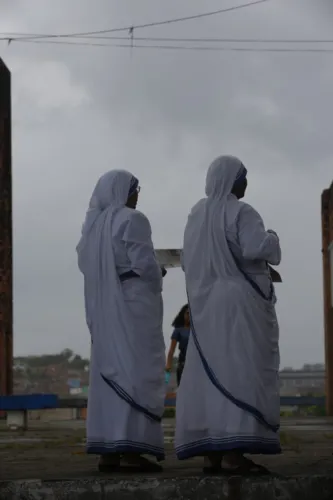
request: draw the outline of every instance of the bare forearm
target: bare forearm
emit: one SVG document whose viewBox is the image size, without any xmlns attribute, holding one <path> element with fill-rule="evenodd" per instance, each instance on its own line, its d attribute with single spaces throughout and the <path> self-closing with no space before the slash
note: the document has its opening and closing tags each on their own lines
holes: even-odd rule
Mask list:
<svg viewBox="0 0 333 500">
<path fill-rule="evenodd" d="M 172 368 L 173 363 L 173 359 L 177 343 L 178 342 L 174 339 L 172 339 L 170 347 L 167 358 L 166 367 L 167 370 L 171 370 Z"/>
</svg>

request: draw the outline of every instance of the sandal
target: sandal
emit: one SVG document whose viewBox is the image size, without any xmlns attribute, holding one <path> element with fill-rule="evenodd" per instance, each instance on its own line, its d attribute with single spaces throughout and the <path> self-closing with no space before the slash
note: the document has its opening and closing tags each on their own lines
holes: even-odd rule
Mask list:
<svg viewBox="0 0 333 500">
<path fill-rule="evenodd" d="M 221 463 L 223 456 L 222 454 L 216 455 L 211 456 L 210 455 L 205 457 L 205 464 L 203 468 L 203 473 L 206 475 L 220 475 L 222 472 Z"/>
<path fill-rule="evenodd" d="M 245 476 L 255 476 L 272 475 L 271 471 L 265 467 L 261 465 L 257 464 L 248 458 L 242 457 L 242 464 L 234 467 L 226 467 L 222 465 L 221 468 L 222 474 L 228 475 Z"/>
<path fill-rule="evenodd" d="M 163 471 L 163 467 L 155 462 L 148 459 L 139 455 L 123 455 L 121 463 L 121 467 L 120 467 L 122 471 L 131 472 L 159 473 Z"/>
<path fill-rule="evenodd" d="M 211 466 L 204 466 L 203 469 L 203 473 L 206 475 L 221 475 L 221 473 L 223 473 L 221 465 L 213 465 Z"/>
<path fill-rule="evenodd" d="M 102 473 L 110 473 L 119 472 L 120 468 L 120 455 L 110 455 L 108 456 L 101 456 L 98 465 L 98 471 Z"/>
<path fill-rule="evenodd" d="M 98 471 L 102 473 L 111 473 L 120 472 L 120 466 L 118 465 L 107 464 L 103 464 L 99 463 L 98 466 Z"/>
</svg>

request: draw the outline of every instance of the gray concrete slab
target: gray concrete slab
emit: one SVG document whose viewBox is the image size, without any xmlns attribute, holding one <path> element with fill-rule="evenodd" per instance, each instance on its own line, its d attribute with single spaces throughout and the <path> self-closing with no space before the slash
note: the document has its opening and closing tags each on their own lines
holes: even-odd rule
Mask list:
<svg viewBox="0 0 333 500">
<path fill-rule="evenodd" d="M 114 479 L 82 479 L 52 482 L 45 481 L 21 482 L 0 484 L 0 500 L 26 500 L 30 499 L 47 500 L 92 500 L 96 499 L 111 500 L 167 500 L 171 499 L 178 500 L 292 500 L 296 499 L 309 500 L 332 500 L 333 477 L 305 477 L 281 479 L 243 480 L 236 478 L 225 479 L 221 478 L 201 478 L 197 477 L 181 478 L 174 477 L 167 479 L 148 478 Z"/>
</svg>

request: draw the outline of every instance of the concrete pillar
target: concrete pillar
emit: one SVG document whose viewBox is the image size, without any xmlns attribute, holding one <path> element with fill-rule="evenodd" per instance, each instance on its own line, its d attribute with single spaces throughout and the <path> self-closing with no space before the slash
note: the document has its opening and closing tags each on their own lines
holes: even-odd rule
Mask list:
<svg viewBox="0 0 333 500">
<path fill-rule="evenodd" d="M 28 426 L 28 412 L 26 411 L 20 410 L 22 411 L 11 411 L 7 413 L 7 427 L 12 430 L 27 430 Z"/>
<path fill-rule="evenodd" d="M 13 311 L 12 305 L 13 301 L 12 264 L 12 183 L 11 160 L 11 79 L 10 72 L 0 58 L 0 395 L 10 395 L 13 391 Z"/>
<path fill-rule="evenodd" d="M 323 272 L 324 321 L 325 347 L 326 382 L 325 386 L 326 400 L 326 414 L 333 417 L 333 323 L 332 290 L 332 275 L 330 253 L 333 243 L 333 183 L 330 188 L 322 192 L 321 203 L 322 233 L 322 248 Z"/>
</svg>

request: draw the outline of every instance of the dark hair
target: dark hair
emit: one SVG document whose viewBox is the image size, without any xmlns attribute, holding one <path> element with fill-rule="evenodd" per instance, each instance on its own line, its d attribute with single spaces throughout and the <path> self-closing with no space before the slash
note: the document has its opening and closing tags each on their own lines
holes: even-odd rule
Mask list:
<svg viewBox="0 0 333 500">
<path fill-rule="evenodd" d="M 185 322 L 184 321 L 185 311 L 188 310 L 188 304 L 185 304 L 180 310 L 178 314 L 175 318 L 172 324 L 173 327 L 176 328 L 180 328 L 184 327 Z"/>
</svg>

